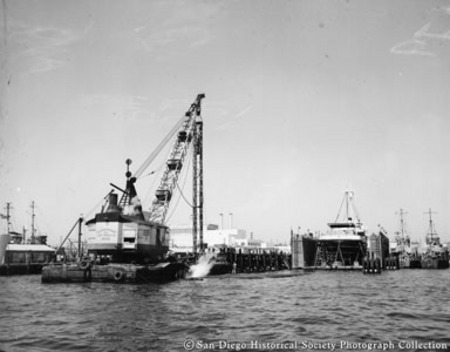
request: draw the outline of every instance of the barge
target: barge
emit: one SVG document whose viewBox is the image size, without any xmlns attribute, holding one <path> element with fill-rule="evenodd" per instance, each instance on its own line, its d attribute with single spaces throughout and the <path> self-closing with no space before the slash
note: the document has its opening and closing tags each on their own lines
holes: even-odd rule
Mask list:
<svg viewBox="0 0 450 352">
<path fill-rule="evenodd" d="M 178 182 L 178 178 L 190 145 L 194 144 L 194 154 L 198 152 L 201 141 L 201 104 L 204 94 L 199 94 L 189 109 L 138 170 L 134 174 L 130 171 L 131 159 L 127 159 L 126 184 L 124 189 L 110 183 L 113 188 L 107 195 L 100 212 L 86 222 L 87 230 L 86 240 L 88 253 L 79 253 L 78 260 L 72 263 L 54 262 L 42 268 L 42 283 L 62 282 L 85 282 L 89 281 L 138 283 L 143 282 L 165 282 L 184 277 L 189 268 L 186 261 L 176 257 L 169 252 L 170 230 L 164 221 L 174 192 Z M 172 136 L 176 137 L 149 211 L 144 213 L 135 185 L 138 179 Z M 80 233 L 79 244 L 81 241 L 81 225 L 83 218 L 79 222 Z"/>
</svg>

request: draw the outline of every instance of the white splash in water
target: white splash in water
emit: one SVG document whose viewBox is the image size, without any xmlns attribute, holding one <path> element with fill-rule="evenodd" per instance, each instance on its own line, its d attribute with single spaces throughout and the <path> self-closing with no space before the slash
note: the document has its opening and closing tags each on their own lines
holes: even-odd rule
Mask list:
<svg viewBox="0 0 450 352">
<path fill-rule="evenodd" d="M 206 252 L 208 253 L 203 254 L 198 260 L 197 264 L 191 266 L 189 272 L 188 277 L 191 278 L 201 278 L 207 276 L 214 264 L 215 253 L 211 252 Z"/>
</svg>

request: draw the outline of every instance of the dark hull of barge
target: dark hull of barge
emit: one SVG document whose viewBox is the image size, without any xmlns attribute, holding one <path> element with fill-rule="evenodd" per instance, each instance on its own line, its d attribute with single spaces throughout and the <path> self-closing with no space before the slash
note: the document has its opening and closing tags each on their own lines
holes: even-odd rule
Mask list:
<svg viewBox="0 0 450 352">
<path fill-rule="evenodd" d="M 431 258 L 421 259 L 421 268 L 424 269 L 445 269 L 449 268 L 449 259 Z"/>
<path fill-rule="evenodd" d="M 0 276 L 26 275 L 29 275 L 40 274 L 42 271 L 43 264 L 27 264 L 23 263 L 25 264 L 6 264 L 0 265 Z"/>
<path fill-rule="evenodd" d="M 88 265 L 77 263 L 66 264 L 64 263 L 52 263 L 42 268 L 42 283 L 69 283 L 92 282 L 129 283 L 164 283 L 177 280 L 177 279 L 184 278 L 189 268 L 184 263 L 172 262 L 164 262 L 153 265 L 141 265 L 117 263 Z"/>
</svg>

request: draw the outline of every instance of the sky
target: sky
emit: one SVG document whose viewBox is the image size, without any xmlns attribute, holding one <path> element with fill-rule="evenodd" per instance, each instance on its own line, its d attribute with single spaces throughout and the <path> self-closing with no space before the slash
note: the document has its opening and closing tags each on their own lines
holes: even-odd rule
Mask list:
<svg viewBox="0 0 450 352">
<path fill-rule="evenodd" d="M 412 239 L 423 241 L 428 227 L 427 210 L 432 209 L 437 231 L 443 241 L 450 242 L 450 78 L 450 3 L 446 1 L 382 0 L 378 1 L 256 0 L 150 0 L 115 1 L 1 0 L 0 11 L 0 210 L 4 215 L 6 203 L 11 202 L 13 229 L 31 228 L 31 204 L 34 200 L 37 232 L 48 235 L 50 245 L 59 243 L 82 213 L 87 219 L 99 211 L 104 196 L 111 190 L 110 182 L 124 186 L 127 157 L 132 159 L 131 171 L 137 170 L 193 102 L 198 93 L 203 93 L 204 148 L 205 222 L 219 224 L 221 212 L 225 223 L 238 227 L 265 241 L 289 242 L 290 230 L 326 232 L 328 223 L 335 220 L 345 190 L 352 189 L 360 218 L 372 234 L 381 224 L 392 240 L 400 227 L 399 210 L 404 209 L 406 229 Z M 145 208 L 149 207 L 166 156 L 162 155 L 135 184 Z M 172 226 L 189 223 L 191 210 L 180 195 L 172 201 L 167 223 Z M 188 201 L 192 183 L 188 165 L 179 180 Z M 6 231 L 6 221 L 2 219 L 0 232 Z"/>
</svg>

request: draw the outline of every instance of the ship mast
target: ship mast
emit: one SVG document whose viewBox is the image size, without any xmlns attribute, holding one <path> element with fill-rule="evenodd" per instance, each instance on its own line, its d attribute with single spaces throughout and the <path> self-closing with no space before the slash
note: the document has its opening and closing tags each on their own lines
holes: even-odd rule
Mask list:
<svg viewBox="0 0 450 352">
<path fill-rule="evenodd" d="M 356 222 L 357 224 L 361 224 L 360 217 L 356 208 L 356 206 L 353 197 L 354 199 L 354 192 L 352 191 L 346 190 L 337 215 L 336 218 L 335 223 L 337 223 L 341 221 L 345 223 L 348 222 Z M 345 202 L 345 214 L 342 214 L 343 207 Z M 353 220 L 353 216 L 357 218 Z M 341 216 L 344 215 L 343 217 Z"/>
<path fill-rule="evenodd" d="M 428 212 L 424 213 L 429 215 L 429 227 L 428 232 L 426 238 L 426 243 L 429 244 L 433 244 L 435 241 L 435 244 L 439 244 L 439 238 L 436 232 L 434 224 L 432 218 L 432 214 L 436 212 L 432 212 L 431 208 L 429 208 Z"/>
<path fill-rule="evenodd" d="M 432 214 L 435 212 L 432 212 L 431 208 L 427 211 L 429 212 L 425 212 L 429 215 L 429 228 L 428 232 L 431 234 L 434 234 L 435 232 L 435 230 L 433 225 Z"/>
<path fill-rule="evenodd" d="M 409 239 L 405 227 L 405 225 L 404 216 L 408 213 L 401 208 L 396 214 L 398 214 L 400 218 L 400 232 L 397 232 L 399 238 L 397 239 L 397 243 L 400 242 L 401 244 L 402 251 L 404 251 L 405 240 L 405 238 L 408 243 L 409 241 Z"/>
<path fill-rule="evenodd" d="M 403 240 L 404 237 L 404 221 L 403 217 L 404 213 L 403 209 L 400 209 L 400 214 L 399 212 L 400 216 L 401 230 L 401 236 Z"/>
</svg>

